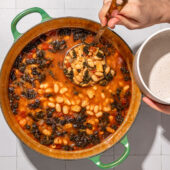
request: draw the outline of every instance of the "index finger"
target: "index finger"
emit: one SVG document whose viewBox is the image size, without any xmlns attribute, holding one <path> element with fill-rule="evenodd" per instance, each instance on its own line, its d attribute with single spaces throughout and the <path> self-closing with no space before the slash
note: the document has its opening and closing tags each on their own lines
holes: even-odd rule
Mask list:
<svg viewBox="0 0 170 170">
<path fill-rule="evenodd" d="M 107 25 L 107 16 L 106 18 L 107 15 L 108 10 L 109 11 L 112 1 L 113 0 L 104 0 L 103 6 L 99 13 L 99 18 L 102 25 L 103 26 Z"/>
</svg>

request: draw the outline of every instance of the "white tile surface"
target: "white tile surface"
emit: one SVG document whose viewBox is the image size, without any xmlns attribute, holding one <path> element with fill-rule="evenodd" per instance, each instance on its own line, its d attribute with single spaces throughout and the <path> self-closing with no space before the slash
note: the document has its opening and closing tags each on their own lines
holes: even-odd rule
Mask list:
<svg viewBox="0 0 170 170">
<path fill-rule="evenodd" d="M 122 37 L 133 50 L 135 53 L 139 47 L 142 43 L 142 42 L 146 40 L 148 36 L 149 36 L 160 29 L 160 25 L 156 25 L 148 28 L 136 30 L 129 30 L 123 26 L 115 26 L 117 27 L 113 30 L 117 33 Z"/>
<path fill-rule="evenodd" d="M 2 0 L 0 3 L 0 8 L 15 8 L 15 0 Z"/>
<path fill-rule="evenodd" d="M 15 9 L 0 9 L 0 16 L 1 26 L 0 31 L 1 29 L 0 38 L 1 42 L 0 45 L 0 67 L 2 63 L 2 62 L 11 46 L 13 42 L 13 36 L 12 38 L 11 28 L 10 30 L 12 20 L 15 16 Z"/>
<path fill-rule="evenodd" d="M 0 113 L 0 147 L 1 145 L 0 150 L 0 156 L 16 156 L 16 138 L 9 128 L 5 121 L 3 116 L 1 112 Z"/>
<path fill-rule="evenodd" d="M 37 6 L 37 7 L 46 8 L 64 8 L 65 1 L 63 0 L 16 0 L 16 8 L 29 8 Z"/>
<path fill-rule="evenodd" d="M 68 16 L 80 17 L 85 18 L 92 20 L 94 20 L 98 22 L 99 22 L 98 15 L 96 12 L 98 10 L 90 9 L 80 9 L 82 10 L 78 9 L 65 9 L 65 15 Z"/>
<path fill-rule="evenodd" d="M 16 157 L 0 157 L 0 169 L 3 170 L 17 170 L 16 167 Z"/>
<path fill-rule="evenodd" d="M 92 8 L 100 8 L 102 5 L 103 1 L 101 0 L 65 0 L 66 4 L 65 5 L 66 8 L 74 8 L 72 9 L 79 8 L 77 9 L 82 8 L 89 8 L 87 9 Z"/>
<path fill-rule="evenodd" d="M 169 170 L 170 168 L 170 155 L 168 156 L 162 156 L 162 170 Z"/>
</svg>

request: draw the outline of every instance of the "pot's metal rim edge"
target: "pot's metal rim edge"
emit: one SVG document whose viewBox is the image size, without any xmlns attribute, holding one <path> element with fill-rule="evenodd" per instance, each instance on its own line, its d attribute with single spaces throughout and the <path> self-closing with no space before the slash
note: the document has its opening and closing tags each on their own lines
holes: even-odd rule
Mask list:
<svg viewBox="0 0 170 170">
<path fill-rule="evenodd" d="M 67 17 L 63 17 L 57 18 L 53 18 L 47 21 L 45 21 L 41 23 L 39 23 L 30 28 L 25 32 L 14 42 L 12 44 L 10 48 L 6 54 L 6 56 L 7 56 L 13 45 L 23 36 L 33 28 L 37 26 L 46 22 L 50 22 L 52 20 L 62 19 L 67 18 L 67 19 L 70 18 L 81 19 L 94 22 L 95 23 L 99 25 L 99 23 L 95 21 L 85 18 L 79 17 L 74 17 L 71 16 Z M 80 158 L 76 158 L 77 160 L 79 159 L 83 159 L 95 156 L 96 155 L 97 155 L 101 154 L 105 152 L 112 147 L 113 147 L 118 144 L 129 131 L 133 125 L 134 124 L 134 120 L 133 122 L 125 134 L 113 145 L 102 152 L 101 152 L 97 154 L 92 155 L 92 156 Z M 127 43 L 115 32 L 112 30 L 108 28 L 111 31 L 123 41 L 131 52 L 133 56 L 134 57 L 133 53 L 131 49 Z M 30 146 L 26 143 L 21 140 L 18 135 L 14 132 L 13 128 L 8 124 L 10 127 L 10 128 L 18 139 L 25 145 L 30 148 Z M 45 156 L 50 157 L 54 159 L 69 160 L 71 159 L 57 158 L 53 157 L 49 155 L 50 156 L 48 156 L 45 154 L 41 152 L 41 154 Z M 6 57 L 5 56 L 2 66 L 1 64 L 0 77 L 1 77 L 2 70 L 4 63 Z M 1 99 L 0 101 L 0 106 L 2 113 L 3 113 L 2 108 Z M 8 123 L 8 122 L 5 115 L 3 114 L 3 115 L 7 123 Z M 35 152 L 40 153 L 39 151 L 35 150 L 34 150 Z M 72 159 L 70 160 L 74 160 L 76 159 Z M 136 115 L 137 117 L 138 112 Z M 140 102 L 139 105 L 140 107 Z M 136 121 L 136 116 L 135 119 Z"/>
<path fill-rule="evenodd" d="M 139 62 L 141 54 L 144 48 L 150 40 L 161 33 L 166 31 L 170 31 L 170 28 L 165 28 L 163 29 L 162 29 L 158 31 L 157 31 L 146 39 L 137 52 L 135 56 L 135 59 L 133 63 L 133 70 L 135 70 L 137 74 L 133 74 L 135 75 L 135 79 L 137 83 L 140 88 L 140 89 L 145 95 L 150 97 L 153 100 L 162 104 L 169 105 L 170 105 L 170 102 L 167 102 L 161 99 L 155 95 L 153 93 L 147 86 L 144 81 L 141 74 L 140 69 L 140 60 Z"/>
</svg>

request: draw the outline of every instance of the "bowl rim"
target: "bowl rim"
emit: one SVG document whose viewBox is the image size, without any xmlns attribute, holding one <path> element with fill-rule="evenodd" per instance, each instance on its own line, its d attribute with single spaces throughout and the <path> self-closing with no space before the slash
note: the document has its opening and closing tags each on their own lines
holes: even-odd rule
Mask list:
<svg viewBox="0 0 170 170">
<path fill-rule="evenodd" d="M 168 102 L 164 100 L 163 100 L 153 93 L 148 87 L 144 81 L 142 76 L 141 74 L 140 63 L 141 53 L 142 53 L 144 49 L 147 45 L 151 39 L 160 34 L 163 32 L 170 31 L 170 28 L 165 28 L 163 29 L 162 29 L 154 33 L 146 39 L 137 52 L 136 59 L 136 70 L 138 74 L 140 82 L 141 82 L 143 87 L 144 87 L 147 92 L 148 94 L 149 92 L 149 97 L 155 101 L 161 103 L 161 104 L 170 105 L 170 102 Z M 146 92 L 143 91 L 143 93 L 147 96 Z"/>
</svg>

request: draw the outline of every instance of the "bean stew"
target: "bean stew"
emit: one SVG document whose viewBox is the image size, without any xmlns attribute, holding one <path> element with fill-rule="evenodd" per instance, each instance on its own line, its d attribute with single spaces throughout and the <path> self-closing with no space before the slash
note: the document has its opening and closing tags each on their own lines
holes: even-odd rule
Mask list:
<svg viewBox="0 0 170 170">
<path fill-rule="evenodd" d="M 22 51 L 15 61 L 10 73 L 9 82 L 9 90 L 8 88 L 10 107 L 16 120 L 22 128 L 28 135 L 41 144 L 54 149 L 59 149 L 69 151 L 86 149 L 94 146 L 100 143 L 110 135 L 114 134 L 124 120 L 128 111 L 131 98 L 131 77 L 125 60 L 113 46 L 113 45 L 103 38 L 101 39 L 99 44 L 93 44 L 95 33 L 83 29 L 73 28 L 63 28 L 54 30 L 40 36 L 28 44 Z M 67 51 L 74 46 L 81 43 L 85 44 L 80 51 L 83 55 L 91 55 L 88 53 L 96 51 L 95 55 L 88 56 L 84 61 L 79 63 L 82 66 L 73 66 L 68 61 L 77 57 L 77 52 L 72 53 L 70 58 L 66 62 L 64 59 Z M 104 55 L 105 61 L 102 63 Z M 80 79 L 76 78 L 80 75 Z"/>
</svg>

